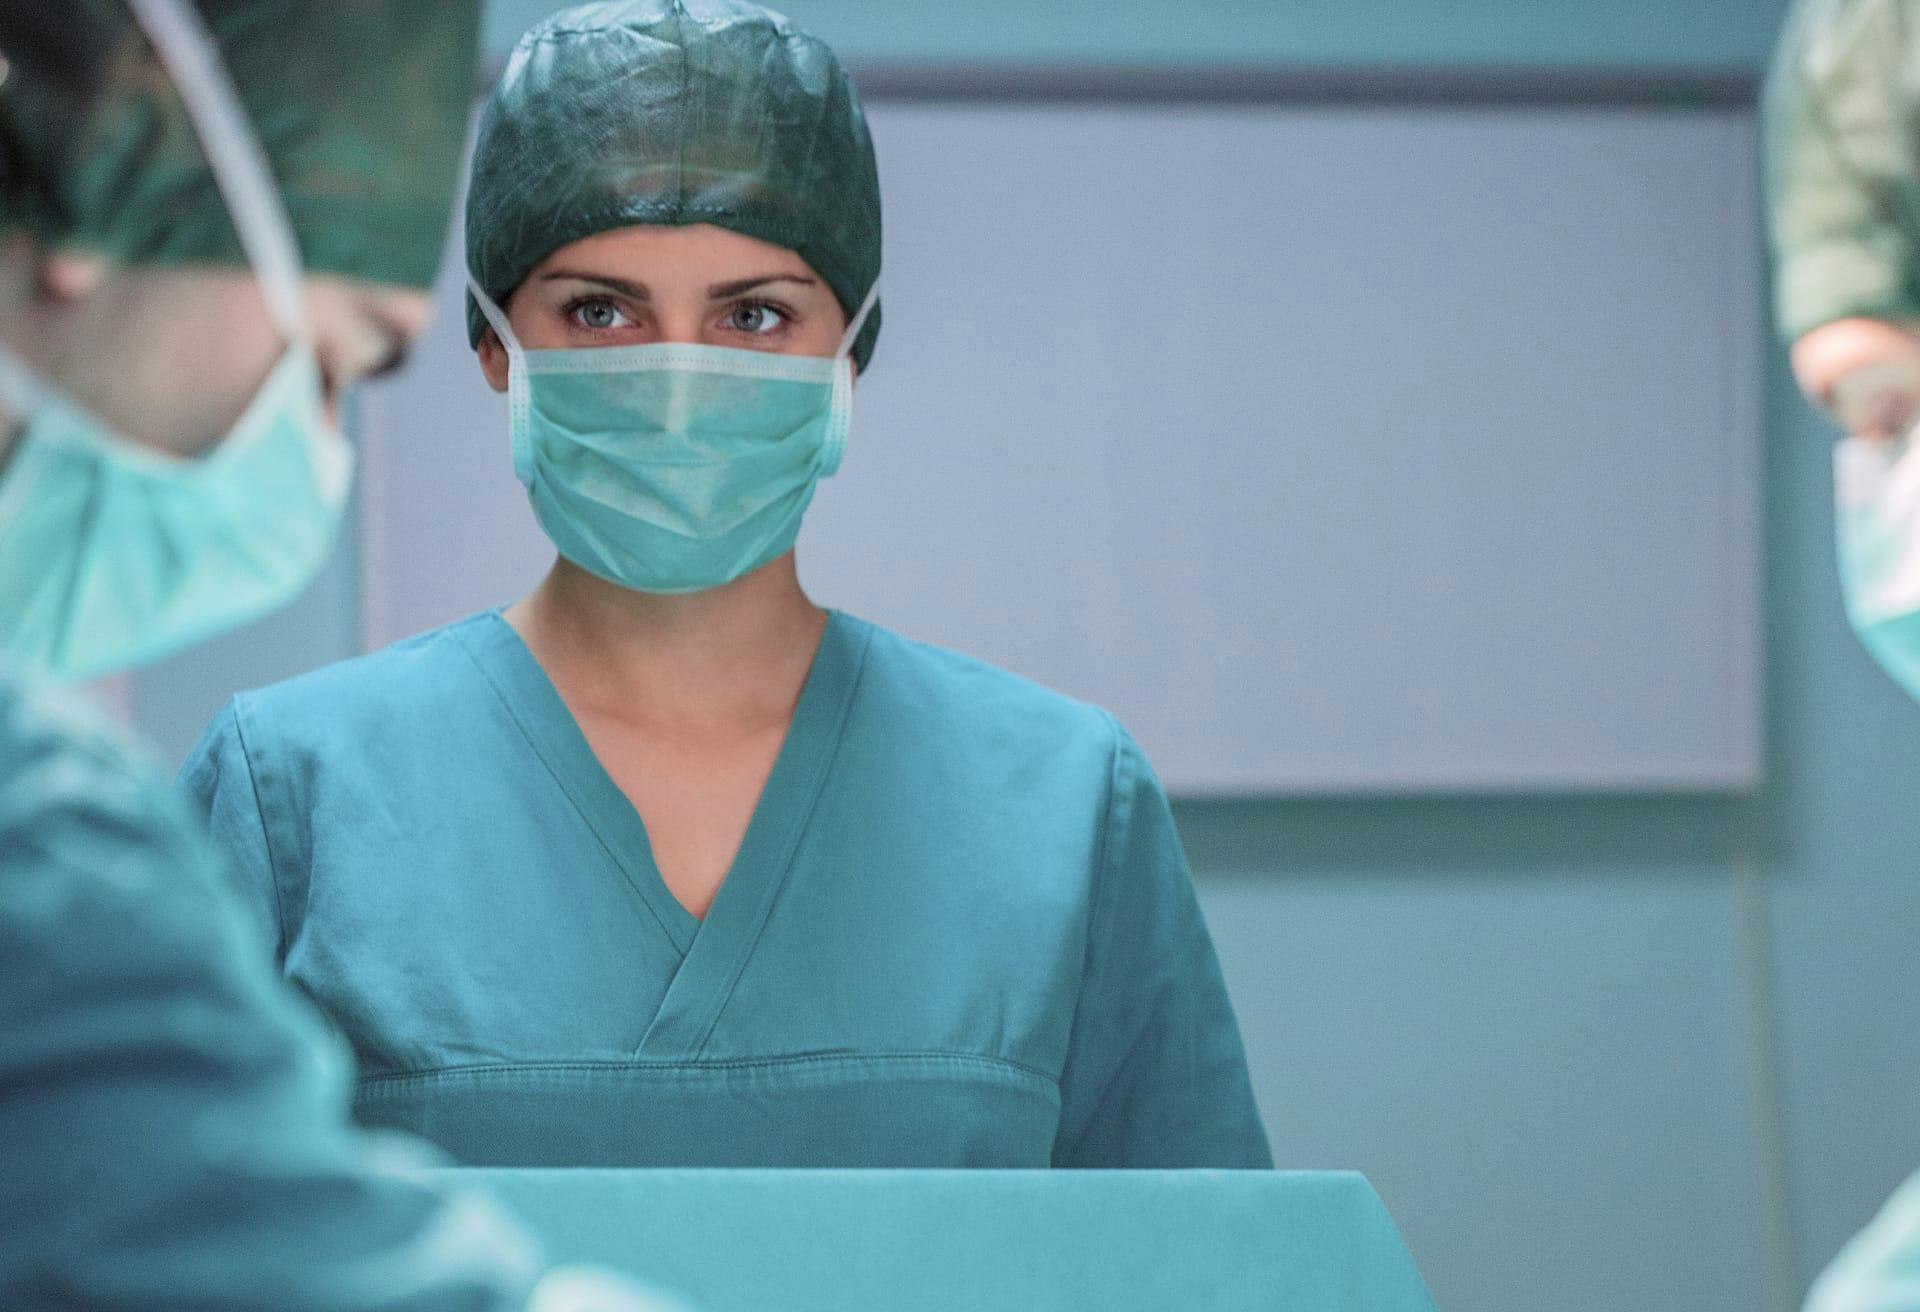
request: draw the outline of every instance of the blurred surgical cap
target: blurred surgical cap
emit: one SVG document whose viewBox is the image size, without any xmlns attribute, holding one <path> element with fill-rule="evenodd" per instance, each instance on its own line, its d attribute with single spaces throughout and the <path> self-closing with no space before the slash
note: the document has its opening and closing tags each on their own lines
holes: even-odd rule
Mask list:
<svg viewBox="0 0 1920 1312">
<path fill-rule="evenodd" d="M 482 115 L 467 203 L 466 226 L 469 268 L 476 282 L 500 304 L 545 256 L 573 241 L 625 226 L 712 224 L 794 250 L 828 283 L 851 318 L 881 271 L 881 209 L 875 157 L 863 109 L 852 82 L 830 48 L 780 15 L 743 0 L 620 0 L 571 8 L 540 23 L 520 40 Z M 878 337 L 877 307 L 853 349 L 854 360 L 864 369 Z M 476 344 L 486 324 L 469 298 L 469 334 Z"/>
<path fill-rule="evenodd" d="M 268 156 L 309 270 L 424 289 L 432 283 L 446 237 L 475 84 L 480 0 L 197 0 L 197 5 Z M 0 231 L 25 232 L 48 246 L 91 252 L 134 264 L 246 264 L 225 205 L 172 79 L 121 0 L 0 0 L 0 55 L 7 63 L 0 89 Z"/>
</svg>

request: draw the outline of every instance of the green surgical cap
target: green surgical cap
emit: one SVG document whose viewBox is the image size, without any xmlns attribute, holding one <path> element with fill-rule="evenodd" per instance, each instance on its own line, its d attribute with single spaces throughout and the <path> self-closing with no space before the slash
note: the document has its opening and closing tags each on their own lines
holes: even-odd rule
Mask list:
<svg viewBox="0 0 1920 1312">
<path fill-rule="evenodd" d="M 469 267 L 477 284 L 501 305 L 540 260 L 573 241 L 624 226 L 712 224 L 794 250 L 830 285 L 849 317 L 856 313 L 881 271 L 881 211 L 875 158 L 865 116 L 852 82 L 830 49 L 782 16 L 741 0 L 623 0 L 568 9 L 539 24 L 519 41 L 482 115 L 467 202 L 466 231 Z M 866 368 L 881 320 L 877 306 L 853 350 L 855 362 Z M 476 344 L 486 324 L 469 298 L 469 334 Z"/>
<path fill-rule="evenodd" d="M 196 8 L 212 36 L 282 191 L 307 269 L 420 288 L 431 285 L 445 241 L 476 77 L 480 0 L 197 0 Z M 0 3 L 0 54 L 8 63 L 0 93 L 0 231 L 25 231 L 48 245 L 90 251 L 135 264 L 246 263 L 243 251 L 194 129 L 167 71 L 122 0 L 5 0 Z"/>
</svg>

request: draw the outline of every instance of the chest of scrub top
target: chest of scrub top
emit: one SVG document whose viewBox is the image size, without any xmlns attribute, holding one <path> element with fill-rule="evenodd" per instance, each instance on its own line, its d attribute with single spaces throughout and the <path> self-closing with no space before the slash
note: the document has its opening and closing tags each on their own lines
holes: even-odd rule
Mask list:
<svg viewBox="0 0 1920 1312">
<path fill-rule="evenodd" d="M 1162 793 L 1130 740 L 1103 713 L 985 667 L 834 615 L 737 858 L 703 922 L 675 902 L 654 865 L 643 821 L 606 773 L 530 653 L 496 612 L 236 702 L 188 767 L 215 834 L 272 918 L 287 974 L 320 1003 L 354 1046 L 361 1070 L 357 1117 L 423 1135 L 471 1166 L 1255 1166 L 1269 1163 L 1236 1032 Z"/>
</svg>

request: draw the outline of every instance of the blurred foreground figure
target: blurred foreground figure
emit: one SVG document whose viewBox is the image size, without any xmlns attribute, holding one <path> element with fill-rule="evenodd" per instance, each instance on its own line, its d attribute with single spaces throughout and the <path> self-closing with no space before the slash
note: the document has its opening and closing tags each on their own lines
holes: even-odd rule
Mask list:
<svg viewBox="0 0 1920 1312">
<path fill-rule="evenodd" d="M 299 593 L 328 554 L 351 477 L 351 451 L 333 423 L 339 388 L 396 363 L 424 324 L 451 203 L 474 77 L 476 4 L 406 5 L 390 0 L 219 0 L 202 6 L 218 48 L 159 59 L 121 0 L 56 5 L 0 2 L 0 54 L 8 60 L 0 92 L 0 406 L 13 421 L 0 449 L 0 649 L 17 668 L 80 679 L 155 658 L 268 611 Z"/>
<path fill-rule="evenodd" d="M 1920 1306 L 1920 1176 L 1915 1176 L 1900 1188 L 1875 1220 L 1851 1242 L 1816 1283 L 1810 1295 L 1806 1312 L 1911 1312 Z"/>
<path fill-rule="evenodd" d="M 337 387 L 391 362 L 421 325 L 456 174 L 475 57 L 477 4 L 450 0 L 0 1 L 0 667 L 0 776 L 0 1308 L 468 1312 L 656 1306 L 610 1282 L 564 1273 L 542 1281 L 533 1247 L 482 1199 L 453 1197 L 402 1172 L 422 1159 L 405 1141 L 370 1141 L 347 1124 L 348 1063 L 303 1004 L 285 991 L 197 833 L 108 725 L 32 681 L 105 672 L 215 632 L 290 598 L 326 554 L 349 477 L 349 451 L 332 424 Z"/>
<path fill-rule="evenodd" d="M 1834 453 L 1840 573 L 1850 620 L 1867 649 L 1906 691 L 1920 698 L 1920 463 L 1909 436 L 1920 417 L 1920 76 L 1920 0 L 1802 0 L 1791 11 L 1769 82 L 1765 105 L 1769 218 L 1775 256 L 1777 326 L 1792 345 L 1793 372 L 1810 399 L 1826 409 L 1847 434 Z"/>
</svg>

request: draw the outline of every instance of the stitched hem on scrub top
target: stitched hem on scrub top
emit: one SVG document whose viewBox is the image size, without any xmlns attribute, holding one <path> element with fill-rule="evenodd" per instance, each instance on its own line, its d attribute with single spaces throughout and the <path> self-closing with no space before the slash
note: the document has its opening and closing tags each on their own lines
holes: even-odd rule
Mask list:
<svg viewBox="0 0 1920 1312">
<path fill-rule="evenodd" d="M 1058 1079 L 1039 1069 L 1003 1058 L 976 1054 L 936 1052 L 845 1052 L 806 1053 L 766 1058 L 709 1059 L 693 1061 L 669 1060 L 632 1060 L 470 1063 L 359 1076 L 357 1086 L 363 1088 L 465 1077 L 479 1078 L 510 1073 L 595 1073 L 629 1071 L 681 1071 L 692 1072 L 885 1064 L 894 1066 L 991 1070 L 1058 1092 Z"/>
<path fill-rule="evenodd" d="M 283 962 L 291 946 L 279 855 L 286 845 L 276 840 L 267 818 L 270 811 L 263 802 L 259 768 L 256 764 L 247 723 L 250 711 L 245 694 L 234 696 L 227 709 L 246 772 L 247 782 L 253 805 L 253 817 L 258 825 L 262 844 L 267 860 L 268 881 L 271 885 L 275 920 L 275 959 Z M 288 807 L 283 814 L 298 814 L 297 810 Z"/>
</svg>

